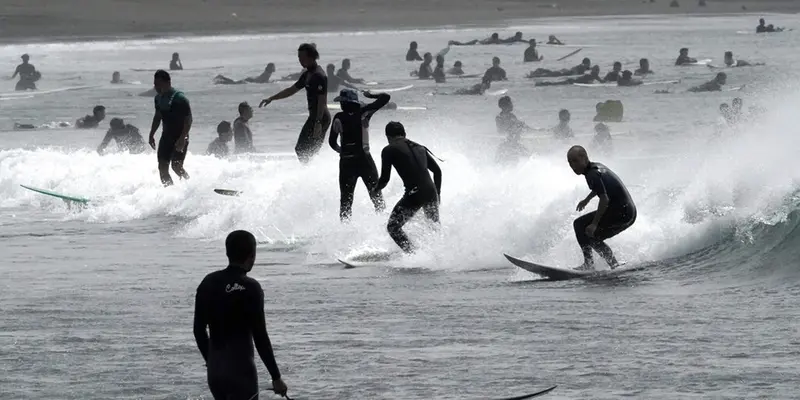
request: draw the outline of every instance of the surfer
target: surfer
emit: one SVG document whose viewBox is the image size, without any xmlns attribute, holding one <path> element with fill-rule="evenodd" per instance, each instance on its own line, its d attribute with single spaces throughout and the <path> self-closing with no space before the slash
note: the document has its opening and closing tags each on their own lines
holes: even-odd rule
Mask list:
<svg viewBox="0 0 800 400">
<path fill-rule="evenodd" d="M 483 95 L 491 86 L 491 81 L 488 77 L 484 76 L 481 83 L 473 85 L 472 87 L 468 88 L 457 89 L 456 91 L 451 94 L 456 95 Z"/>
<path fill-rule="evenodd" d="M 360 79 L 354 78 L 350 76 L 348 71 L 351 66 L 351 62 L 349 59 L 345 58 L 342 62 L 341 68 L 337 71 L 336 75 L 341 81 L 350 83 L 355 84 L 365 84 L 365 79 Z"/>
<path fill-rule="evenodd" d="M 758 66 L 762 66 L 766 64 L 760 63 L 752 64 L 746 61 L 742 60 L 738 60 L 734 59 L 734 55 L 732 51 L 726 51 L 724 55 L 724 62 L 725 66 L 730 67 L 739 67 Z"/>
<path fill-rule="evenodd" d="M 575 174 L 584 175 L 591 193 L 577 205 L 577 211 L 582 211 L 594 197 L 598 197 L 599 203 L 596 211 L 586 214 L 576 219 L 573 224 L 576 238 L 584 257 L 584 262 L 578 269 L 594 269 L 592 249 L 601 255 L 612 269 L 617 267 L 618 263 L 610 247 L 603 242 L 629 228 L 635 222 L 637 214 L 636 208 L 625 186 L 618 176 L 604 165 L 600 163 L 591 162 L 585 149 L 580 146 L 572 146 L 567 153 L 568 163 Z"/>
<path fill-rule="evenodd" d="M 771 33 L 782 32 L 786 29 L 782 27 L 775 28 L 774 25 L 771 24 L 767 26 L 766 31 L 767 33 Z"/>
<path fill-rule="evenodd" d="M 584 58 L 580 64 L 576 66 L 569 69 L 562 69 L 557 71 L 541 68 L 539 68 L 527 75 L 526 77 L 531 78 L 561 77 L 573 75 L 581 75 L 592 68 L 591 61 L 589 58 Z M 599 66 L 598 69 L 599 72 Z"/>
<path fill-rule="evenodd" d="M 248 121 L 253 117 L 253 108 L 246 102 L 241 102 L 238 107 L 239 116 L 234 120 L 233 127 L 234 151 L 235 154 L 255 152 L 253 144 L 252 132 L 250 129 Z"/>
<path fill-rule="evenodd" d="M 305 43 L 298 47 L 298 59 L 300 63 L 306 70 L 294 85 L 260 102 L 259 107 L 267 106 L 273 101 L 287 98 L 305 88 L 309 113 L 309 117 L 302 128 L 295 147 L 295 151 L 301 163 L 308 163 L 312 157 L 318 153 L 324 141 L 325 134 L 330 124 L 331 117 L 327 107 L 327 78 L 324 72 L 317 62 L 319 54 L 315 46 Z"/>
<path fill-rule="evenodd" d="M 418 71 L 413 71 L 410 76 L 416 76 L 420 79 L 432 79 L 433 71 L 431 65 L 433 58 L 431 53 L 425 53 L 423 62 L 421 64 Z"/>
<path fill-rule="evenodd" d="M 183 70 L 182 62 L 181 61 L 179 55 L 180 54 L 176 52 L 172 54 L 172 58 L 169 65 L 169 69 L 172 71 L 179 70 Z"/>
<path fill-rule="evenodd" d="M 112 79 L 110 83 L 113 84 L 120 84 L 125 83 L 121 80 L 121 76 L 120 73 L 118 71 L 114 71 L 112 74 Z"/>
<path fill-rule="evenodd" d="M 329 140 L 330 147 L 340 155 L 339 168 L 340 203 L 340 218 L 343 222 L 349 220 L 352 214 L 352 206 L 357 179 L 361 178 L 368 190 L 376 212 L 382 212 L 385 206 L 381 192 L 375 190 L 378 182 L 378 172 L 374 161 L 369 151 L 369 126 L 371 118 L 376 112 L 389 103 L 390 95 L 383 93 L 375 94 L 364 92 L 364 96 L 376 101 L 366 105 L 359 100 L 357 91 L 350 89 L 343 89 L 334 100 L 340 103 L 342 111 L 336 114 L 333 119 Z M 341 146 L 337 141 L 341 135 Z"/>
<path fill-rule="evenodd" d="M 30 57 L 28 54 L 21 55 L 22 63 L 17 66 L 12 76 L 8 80 L 12 80 L 19 75 L 19 80 L 15 87 L 15 91 L 34 90 L 38 89 L 34 83 L 40 79 L 41 75 L 29 61 Z"/>
<path fill-rule="evenodd" d="M 622 64 L 619 62 L 615 62 L 613 65 L 613 69 L 605 76 L 604 81 L 609 82 L 616 82 L 619 80 L 621 72 L 622 72 Z"/>
<path fill-rule="evenodd" d="M 218 124 L 217 129 L 218 137 L 211 142 L 208 147 L 206 153 L 208 155 L 212 155 L 218 158 L 226 158 L 229 154 L 229 149 L 227 144 L 232 139 L 233 135 L 230 122 L 226 121 L 222 121 Z"/>
<path fill-rule="evenodd" d="M 327 89 L 327 93 L 338 93 L 340 86 L 344 86 L 355 90 L 359 89 L 355 86 L 350 84 L 344 81 L 335 74 L 335 64 L 329 64 L 326 66 L 327 78 L 328 76 Z"/>
<path fill-rule="evenodd" d="M 436 60 L 437 64 L 433 72 L 432 76 L 436 83 L 446 83 L 446 78 L 444 70 L 444 64 L 445 60 L 443 55 L 437 55 Z"/>
<path fill-rule="evenodd" d="M 537 62 L 541 61 L 544 57 L 540 57 L 537 51 L 536 46 L 536 39 L 529 39 L 529 47 L 525 49 L 524 54 L 524 62 Z"/>
<path fill-rule="evenodd" d="M 684 65 L 697 63 L 697 59 L 689 57 L 689 49 L 687 48 L 681 48 L 679 51 L 679 55 L 675 63 L 676 66 L 680 66 Z"/>
<path fill-rule="evenodd" d="M 650 68 L 649 60 L 645 58 L 641 58 L 639 62 L 640 67 L 634 71 L 634 75 L 639 76 L 644 76 L 650 74 L 654 74 L 654 73 Z"/>
<path fill-rule="evenodd" d="M 146 146 L 142 136 L 138 128 L 129 124 L 125 124 L 121 118 L 112 118 L 110 122 L 110 128 L 107 132 L 97 150 L 98 154 L 103 155 L 106 148 L 113 138 L 119 148 L 132 154 L 138 154 L 145 151 Z"/>
<path fill-rule="evenodd" d="M 87 115 L 83 117 L 78 119 L 75 124 L 76 128 L 82 129 L 86 129 L 97 128 L 99 124 L 105 117 L 105 107 L 101 105 L 96 105 L 92 111 L 92 115 Z"/>
<path fill-rule="evenodd" d="M 172 87 L 170 74 L 163 70 L 157 70 L 154 75 L 154 84 L 157 94 L 154 98 L 154 115 L 149 136 L 149 144 L 155 151 L 156 147 L 155 134 L 158 128 L 163 124 L 163 128 L 157 149 L 158 168 L 162 184 L 168 186 L 174 184 L 169 172 L 170 164 L 180 179 L 189 179 L 188 173 L 184 170 L 183 166 L 187 152 L 189 141 L 189 134 L 192 124 L 192 114 L 189 101 L 183 93 Z"/>
<path fill-rule="evenodd" d="M 210 273 L 202 281 L 196 291 L 193 331 L 197 346 L 206 363 L 208 384 L 215 400 L 235 399 L 239 400 L 256 399 L 259 393 L 257 373 L 254 357 L 253 344 L 272 378 L 272 390 L 282 396 L 286 396 L 287 386 L 282 380 L 265 323 L 263 289 L 257 280 L 246 275 L 252 270 L 256 256 L 256 239 L 250 232 L 239 230 L 229 234 L 226 239 L 226 252 L 229 262 L 227 268 Z"/>
<path fill-rule="evenodd" d="M 507 80 L 506 71 L 502 68 L 500 66 L 501 61 L 500 61 L 499 57 L 493 57 L 492 62 L 492 66 L 486 71 L 484 75 L 484 79 L 488 79 L 490 82 L 497 81 L 503 81 Z"/>
<path fill-rule="evenodd" d="M 451 75 L 458 75 L 456 76 L 464 75 L 464 72 L 462 68 L 462 62 L 460 61 L 456 61 L 451 69 L 450 69 L 446 72 Z"/>
<path fill-rule="evenodd" d="M 558 39 L 555 35 L 550 35 L 547 43 L 549 45 L 566 45 Z"/>
<path fill-rule="evenodd" d="M 628 70 L 624 70 L 622 75 L 617 82 L 618 86 L 636 86 L 644 84 L 641 80 L 637 80 L 633 79 L 633 73 Z"/>
<path fill-rule="evenodd" d="M 596 82 L 601 83 L 605 82 L 600 76 L 600 67 L 596 65 L 591 68 L 590 73 L 582 75 L 576 78 L 570 78 L 565 80 L 557 81 L 546 81 L 536 82 L 534 86 L 549 86 L 570 85 L 575 83 L 586 84 L 591 84 Z"/>
<path fill-rule="evenodd" d="M 406 61 L 422 61 L 422 57 L 420 57 L 420 56 L 417 49 L 419 44 L 415 41 L 411 41 L 410 44 L 409 49 L 406 55 Z"/>
<path fill-rule="evenodd" d="M 405 191 L 403 196 L 394 207 L 389 218 L 387 229 L 390 236 L 404 252 L 410 253 L 414 251 L 414 247 L 402 228 L 419 210 L 423 209 L 427 220 L 439 224 L 439 202 L 442 179 L 441 169 L 426 147 L 407 139 L 404 127 L 401 123 L 392 121 L 386 125 L 385 132 L 389 143 L 381 152 L 382 164 L 381 174 L 375 191 L 379 192 L 388 184 L 393 166 L 403 181 Z M 434 174 L 432 181 L 429 170 Z"/>
<path fill-rule="evenodd" d="M 253 77 L 247 77 L 244 79 L 237 81 L 220 74 L 213 78 L 213 82 L 216 84 L 228 85 L 232 85 L 250 83 L 257 83 L 262 84 L 269 83 L 270 79 L 272 75 L 276 69 L 274 63 L 269 63 L 265 68 L 265 69 L 259 76 Z"/>
<path fill-rule="evenodd" d="M 759 24 L 756 29 L 756 33 L 766 33 L 767 31 L 766 23 L 764 18 L 762 18 L 759 20 Z"/>
<path fill-rule="evenodd" d="M 569 111 L 565 109 L 561 109 L 558 114 L 559 122 L 552 130 L 554 136 L 558 139 L 566 139 L 573 138 L 574 134 L 569 124 L 571 119 L 571 115 Z"/>
<path fill-rule="evenodd" d="M 509 96 L 503 96 L 498 101 L 498 106 L 501 111 L 496 117 L 495 120 L 498 133 L 506 136 L 515 135 L 519 136 L 524 132 L 529 132 L 534 130 L 525 123 L 517 118 L 513 112 L 513 102 Z"/>
<path fill-rule="evenodd" d="M 622 102 L 618 100 L 608 100 L 604 102 L 600 102 L 596 104 L 596 114 L 592 121 L 599 122 L 621 122 L 624 115 L 624 108 Z"/>
<path fill-rule="evenodd" d="M 492 33 L 490 37 L 482 40 L 476 39 L 466 42 L 461 42 L 452 40 L 448 42 L 448 46 L 469 46 L 479 44 L 486 45 L 495 44 L 499 44 L 502 42 L 499 38 L 499 33 Z"/>
<path fill-rule="evenodd" d="M 716 75 L 714 79 L 701 85 L 690 88 L 688 91 L 693 92 L 700 92 L 721 91 L 722 86 L 726 84 L 727 76 L 725 73 L 721 72 Z"/>
<path fill-rule="evenodd" d="M 522 32 L 517 31 L 514 36 L 504 39 L 499 40 L 499 44 L 511 44 L 519 42 L 527 42 L 523 39 L 523 35 Z"/>
<path fill-rule="evenodd" d="M 603 123 L 599 123 L 594 126 L 595 134 L 592 143 L 592 148 L 600 151 L 606 154 L 610 154 L 613 149 L 612 146 L 612 138 L 609 127 Z"/>
</svg>

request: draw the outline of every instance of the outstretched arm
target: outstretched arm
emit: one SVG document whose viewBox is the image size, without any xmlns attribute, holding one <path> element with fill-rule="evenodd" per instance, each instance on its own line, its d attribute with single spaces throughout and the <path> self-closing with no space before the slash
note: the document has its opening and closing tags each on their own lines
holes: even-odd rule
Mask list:
<svg viewBox="0 0 800 400">
<path fill-rule="evenodd" d="M 382 108 L 390 102 L 391 96 L 386 93 L 380 93 L 374 94 L 368 91 L 364 91 L 363 94 L 366 98 L 373 99 L 377 100 L 367 105 L 362 108 L 362 113 L 367 112 L 374 112 Z"/>
</svg>

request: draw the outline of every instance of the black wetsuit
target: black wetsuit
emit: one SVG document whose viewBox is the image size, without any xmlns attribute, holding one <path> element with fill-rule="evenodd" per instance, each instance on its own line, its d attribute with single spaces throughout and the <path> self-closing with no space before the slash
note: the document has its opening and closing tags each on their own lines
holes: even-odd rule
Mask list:
<svg viewBox="0 0 800 400">
<path fill-rule="evenodd" d="M 101 120 L 93 115 L 87 115 L 78 119 L 76 122 L 76 128 L 83 129 L 90 129 L 98 127 Z"/>
<path fill-rule="evenodd" d="M 408 252 L 413 251 L 413 246 L 402 228 L 421 208 L 429 220 L 438 223 L 439 219 L 439 197 L 441 186 L 441 170 L 427 148 L 407 139 L 401 139 L 393 139 L 392 143 L 385 147 L 381 153 L 382 159 L 381 177 L 378 183 L 377 190 L 383 189 L 389 181 L 392 165 L 396 169 L 398 174 L 404 182 L 405 193 L 392 210 L 387 227 L 389 234 L 403 251 Z M 435 184 L 427 170 L 429 170 L 437 177 Z"/>
<path fill-rule="evenodd" d="M 243 120 L 241 116 L 236 118 L 233 125 L 234 151 L 235 154 L 252 152 L 254 151 L 252 134 L 247 121 Z"/>
<path fill-rule="evenodd" d="M 594 233 L 594 237 L 588 237 L 585 231 L 595 217 L 596 211 L 584 215 L 576 219 L 573 224 L 576 237 L 584 256 L 585 264 L 589 266 L 593 261 L 592 249 L 598 252 L 610 266 L 616 267 L 616 261 L 611 250 L 603 241 L 620 233 L 632 225 L 636 221 L 637 211 L 632 199 L 621 179 L 603 164 L 591 162 L 587 168 L 585 175 L 586 182 L 592 193 L 599 196 L 605 194 L 609 199 L 608 207 L 601 219 Z"/>
<path fill-rule="evenodd" d="M 309 116 L 303 127 L 296 143 L 295 150 L 299 160 L 303 163 L 307 163 L 314 156 L 318 153 L 324 142 L 325 133 L 329 128 L 331 121 L 331 117 L 326 104 L 321 107 L 325 107 L 320 122 L 321 128 L 315 137 L 314 130 L 317 120 L 320 95 L 327 95 L 327 77 L 321 66 L 317 65 L 303 73 L 293 87 L 300 89 L 305 88 L 308 102 Z"/>
<path fill-rule="evenodd" d="M 259 390 L 253 347 L 254 343 L 260 357 L 274 381 L 281 377 L 266 328 L 264 312 L 264 294 L 261 286 L 255 279 L 248 277 L 243 269 L 235 266 L 230 266 L 225 269 L 208 274 L 197 288 L 194 321 L 194 334 L 198 348 L 206 362 L 209 388 L 216 400 L 242 400 L 257 399 Z"/>
<path fill-rule="evenodd" d="M 680 55 L 676 60 L 676 61 L 675 65 L 678 66 L 695 63 L 698 61 L 694 58 L 690 58 L 692 57 Z"/>
<path fill-rule="evenodd" d="M 611 71 L 604 77 L 604 81 L 609 82 L 618 82 L 621 76 L 621 71 Z"/>
<path fill-rule="evenodd" d="M 175 150 L 175 145 L 183 134 L 186 118 L 192 116 L 190 104 L 188 100 L 183 93 L 173 88 L 169 92 L 155 96 L 154 100 L 155 108 L 161 114 L 163 130 L 158 144 L 157 153 L 158 162 L 181 162 L 185 160 L 189 142 L 187 138 L 185 150 L 181 152 Z"/>
<path fill-rule="evenodd" d="M 484 79 L 487 78 L 491 81 L 500 81 L 507 80 L 506 71 L 502 68 L 498 66 L 493 66 L 486 71 L 484 75 Z"/>
<path fill-rule="evenodd" d="M 207 149 L 206 154 L 216 156 L 214 157 L 223 158 L 229 156 L 229 149 L 227 143 L 223 141 L 219 138 L 217 138 L 209 144 Z"/>
<path fill-rule="evenodd" d="M 19 75 L 19 80 L 15 86 L 15 91 L 33 90 L 37 90 L 35 83 L 37 79 L 37 76 L 35 68 L 32 64 L 27 63 L 23 63 L 18 65 L 14 73 Z"/>
<path fill-rule="evenodd" d="M 529 47 L 525 50 L 524 55 L 524 62 L 539 62 L 540 60 L 536 47 Z"/>
<path fill-rule="evenodd" d="M 100 145 L 99 152 L 105 149 L 112 139 L 114 139 L 119 147 L 133 154 L 138 154 L 143 152 L 146 148 L 144 140 L 138 128 L 127 123 L 122 129 L 116 129 L 112 128 L 108 130 Z"/>
<path fill-rule="evenodd" d="M 433 79 L 434 79 L 436 83 L 444 83 L 446 82 L 446 78 L 443 65 L 438 65 L 437 63 L 437 65 L 433 72 Z"/>
<path fill-rule="evenodd" d="M 417 50 L 411 49 L 409 49 L 406 55 L 406 61 L 422 61 L 423 59 L 419 54 Z"/>
<path fill-rule="evenodd" d="M 386 105 L 390 99 L 390 95 L 382 93 L 378 95 L 377 99 L 372 103 L 362 106 L 356 111 L 351 112 L 343 111 L 336 114 L 333 119 L 329 140 L 330 146 L 340 154 L 339 171 L 340 201 L 340 220 L 348 220 L 352 214 L 352 205 L 356 183 L 359 177 L 361 178 L 367 188 L 376 211 L 381 211 L 386 207 L 381 193 L 375 190 L 379 178 L 375 163 L 369 151 L 369 124 L 373 114 Z M 341 147 L 336 141 L 341 135 Z"/>
<path fill-rule="evenodd" d="M 764 25 L 758 25 L 756 29 L 756 33 L 764 33 L 768 32 L 767 27 Z"/>
<path fill-rule="evenodd" d="M 418 74 L 417 73 L 419 79 L 432 79 L 433 72 L 431 68 L 431 64 L 426 62 L 424 62 L 420 65 L 419 69 Z"/>
<path fill-rule="evenodd" d="M 183 70 L 182 64 L 177 60 L 171 60 L 170 65 L 170 70 Z"/>
</svg>

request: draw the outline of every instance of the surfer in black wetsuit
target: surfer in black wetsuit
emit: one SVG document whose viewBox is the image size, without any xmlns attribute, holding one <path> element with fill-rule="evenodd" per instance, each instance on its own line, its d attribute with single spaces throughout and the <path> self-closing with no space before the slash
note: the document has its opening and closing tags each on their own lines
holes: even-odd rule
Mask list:
<svg viewBox="0 0 800 400">
<path fill-rule="evenodd" d="M 534 86 L 549 86 L 570 85 L 575 83 L 586 84 L 596 83 L 601 83 L 606 82 L 599 76 L 600 72 L 600 67 L 596 65 L 591 68 L 590 73 L 581 76 L 576 78 L 570 78 L 565 80 L 557 81 L 544 81 L 536 82 Z"/>
<path fill-rule="evenodd" d="M 366 80 L 354 78 L 350 76 L 348 71 L 351 66 L 351 61 L 348 59 L 344 59 L 342 62 L 341 68 L 337 71 L 336 75 L 342 81 L 354 84 L 364 84 Z"/>
<path fill-rule="evenodd" d="M 537 78 L 560 77 L 574 75 L 581 75 L 592 68 L 591 61 L 589 58 L 584 58 L 580 64 L 572 68 L 568 69 L 563 69 L 556 71 L 543 68 L 539 68 L 532 72 L 525 77 L 532 78 Z"/>
<path fill-rule="evenodd" d="M 765 33 L 767 32 L 767 28 L 764 17 L 759 20 L 759 24 L 756 29 L 756 33 Z"/>
<path fill-rule="evenodd" d="M 98 154 L 103 155 L 104 151 L 112 139 L 115 140 L 119 148 L 132 154 L 138 154 L 145 151 L 146 146 L 142 136 L 138 128 L 129 124 L 125 124 L 123 120 L 119 118 L 112 118 L 110 122 L 110 128 L 107 132 L 97 150 Z"/>
<path fill-rule="evenodd" d="M 410 44 L 409 49 L 406 55 L 406 61 L 422 61 L 422 57 L 419 54 L 417 49 L 419 44 L 415 41 L 411 41 Z"/>
<path fill-rule="evenodd" d="M 615 62 L 613 65 L 613 69 L 605 76 L 604 81 L 609 82 L 617 82 L 619 79 L 621 75 L 622 69 L 622 64 L 619 62 Z"/>
<path fill-rule="evenodd" d="M 421 64 L 418 71 L 412 71 L 411 76 L 416 76 L 420 79 L 432 79 L 433 75 L 433 70 L 431 66 L 432 60 L 433 62 L 433 57 L 431 53 L 425 53 L 423 62 Z"/>
<path fill-rule="evenodd" d="M 690 92 L 700 92 L 721 91 L 722 86 L 726 84 L 727 76 L 725 73 L 721 72 L 716 75 L 714 79 L 701 85 L 693 87 L 687 90 Z"/>
<path fill-rule="evenodd" d="M 697 63 L 697 59 L 689 57 L 689 49 L 687 48 L 681 48 L 679 52 L 679 56 L 676 60 L 675 65 L 678 66 Z"/>
<path fill-rule="evenodd" d="M 88 129 L 97 128 L 99 124 L 105 117 L 105 107 L 101 105 L 98 105 L 93 108 L 92 115 L 87 115 L 83 117 L 78 119 L 75 124 L 76 128 L 83 129 Z"/>
<path fill-rule="evenodd" d="M 295 148 L 296 153 L 301 163 L 308 163 L 318 152 L 324 142 L 324 138 L 331 121 L 331 117 L 327 107 L 327 77 L 322 69 L 318 64 L 319 54 L 315 46 L 305 43 L 298 47 L 298 58 L 300 63 L 306 70 L 295 84 L 268 98 L 261 101 L 258 107 L 264 107 L 273 101 L 288 98 L 305 87 L 309 112 L 309 116 L 300 133 Z"/>
<path fill-rule="evenodd" d="M 502 39 L 498 42 L 501 44 L 511 44 L 519 42 L 527 42 L 523 39 L 523 35 L 522 32 L 517 31 L 514 36 L 504 39 Z"/>
<path fill-rule="evenodd" d="M 584 175 L 591 193 L 577 205 L 577 211 L 582 211 L 596 195 L 599 199 L 599 205 L 596 211 L 584 215 L 576 219 L 573 224 L 576 237 L 584 256 L 584 262 L 578 269 L 594 269 L 593 255 L 592 250 L 597 251 L 605 260 L 612 269 L 617 267 L 618 263 L 610 247 L 603 242 L 629 228 L 635 222 L 637 214 L 636 208 L 625 186 L 618 176 L 604 165 L 599 163 L 591 162 L 585 149 L 580 146 L 573 146 L 568 150 L 567 157 L 571 169 L 578 175 Z"/>
<path fill-rule="evenodd" d="M 641 58 L 643 59 L 640 59 L 640 67 L 634 71 L 634 75 L 639 76 L 644 76 L 650 74 L 654 74 L 654 73 L 650 68 L 649 60 L 645 58 Z"/>
<path fill-rule="evenodd" d="M 262 72 L 259 76 L 253 77 L 248 77 L 244 79 L 236 81 L 223 75 L 218 75 L 213 78 L 213 82 L 216 84 L 229 85 L 234 85 L 250 83 L 257 83 L 262 84 L 269 83 L 272 75 L 276 69 L 274 63 L 269 63 L 265 68 L 264 72 Z"/>
<path fill-rule="evenodd" d="M 327 76 L 328 80 L 327 85 L 327 93 L 339 93 L 340 90 L 340 86 L 342 86 L 356 90 L 358 90 L 357 87 L 344 81 L 335 74 L 335 64 L 328 64 L 326 67 Z"/>
<path fill-rule="evenodd" d="M 172 58 L 170 62 L 169 68 L 171 71 L 178 70 L 183 70 L 182 62 L 181 61 L 179 57 L 179 53 L 176 52 L 172 54 Z"/>
<path fill-rule="evenodd" d="M 501 61 L 500 61 L 499 57 L 493 57 L 492 62 L 493 67 L 488 68 L 484 75 L 484 79 L 488 79 L 490 82 L 499 81 L 503 81 L 507 80 L 506 71 L 502 68 L 500 66 Z"/>
<path fill-rule="evenodd" d="M 239 116 L 234 121 L 233 126 L 234 152 L 235 154 L 255 152 L 253 144 L 252 132 L 250 129 L 248 121 L 253 117 L 253 108 L 246 102 L 241 102 L 238 107 Z"/>
<path fill-rule="evenodd" d="M 422 208 L 427 219 L 438 224 L 439 220 L 439 201 L 442 179 L 442 172 L 429 150 L 423 146 L 407 139 L 404 127 L 400 122 L 389 122 L 385 129 L 386 134 L 389 144 L 381 152 L 382 164 L 381 174 L 375 191 L 378 192 L 385 188 L 390 179 L 392 166 L 396 169 L 405 186 L 405 193 L 392 210 L 387 226 L 388 233 L 403 251 L 410 253 L 414 251 L 414 247 L 404 232 L 402 227 Z M 434 174 L 432 181 L 429 170 Z"/>
<path fill-rule="evenodd" d="M 209 145 L 206 152 L 207 155 L 212 155 L 218 158 L 226 158 L 229 154 L 229 149 L 227 144 L 232 139 L 233 135 L 230 122 L 226 121 L 221 121 L 217 127 L 218 138 L 212 141 Z"/>
<path fill-rule="evenodd" d="M 472 40 L 467 42 L 461 42 L 452 40 L 448 42 L 448 46 L 468 46 L 480 44 L 484 45 L 501 44 L 502 40 L 499 37 L 499 33 L 493 33 L 489 38 L 481 40 L 477 39 Z"/>
<path fill-rule="evenodd" d="M 464 72 L 462 68 L 462 62 L 460 61 L 456 61 L 453 66 L 452 68 L 447 71 L 447 74 L 459 76 L 464 74 Z"/>
<path fill-rule="evenodd" d="M 30 57 L 28 54 L 21 55 L 22 63 L 17 66 L 10 80 L 12 80 L 19 75 L 19 80 L 15 87 L 15 91 L 36 90 L 35 82 L 40 79 L 41 75 L 29 61 Z"/>
<path fill-rule="evenodd" d="M 378 171 L 369 150 L 369 125 L 373 114 L 389 103 L 390 95 L 383 93 L 375 95 L 365 91 L 363 96 L 377 100 L 365 106 L 358 98 L 358 93 L 351 89 L 343 89 L 338 97 L 333 100 L 340 102 L 342 111 L 334 115 L 329 138 L 329 143 L 332 149 L 340 154 L 339 169 L 340 203 L 340 218 L 343 222 L 349 220 L 352 214 L 352 206 L 356 181 L 361 178 L 367 188 L 376 211 L 380 212 L 386 207 L 380 191 L 375 190 L 378 182 Z M 341 146 L 337 141 L 341 136 Z"/>
<path fill-rule="evenodd" d="M 226 239 L 226 253 L 229 260 L 229 267 L 208 274 L 197 288 L 195 304 L 193 331 L 197 346 L 206 363 L 208 386 L 215 400 L 249 400 L 258 398 L 259 390 L 253 344 L 272 378 L 272 390 L 283 397 L 288 389 L 281 376 L 266 327 L 264 311 L 264 292 L 258 281 L 246 275 L 253 269 L 256 255 L 256 238 L 248 231 L 233 231 Z"/>
<path fill-rule="evenodd" d="M 537 51 L 536 47 L 536 43 L 535 39 L 530 39 L 529 43 L 529 47 L 524 51 L 524 62 L 537 62 L 542 61 L 543 57 L 540 57 Z"/>
<path fill-rule="evenodd" d="M 443 55 L 438 55 L 436 58 L 436 66 L 433 72 L 432 76 L 436 83 L 446 83 L 446 78 L 444 68 L 444 64 L 445 60 Z"/>
<path fill-rule="evenodd" d="M 473 85 L 473 87 L 458 89 L 450 94 L 454 95 L 483 95 L 491 86 L 491 81 L 488 76 L 484 76 L 481 83 Z M 439 93 L 442 94 L 448 94 L 446 93 Z"/>
<path fill-rule="evenodd" d="M 158 167 L 161 181 L 164 186 L 169 186 L 173 184 L 169 171 L 170 164 L 177 175 L 182 179 L 190 179 L 183 166 L 189 144 L 189 134 L 192 124 L 192 114 L 189 101 L 184 94 L 171 86 L 171 78 L 168 72 L 159 69 L 154 75 L 154 87 L 158 93 L 154 98 L 154 115 L 149 136 L 149 143 L 152 148 L 156 149 L 155 133 L 163 121 L 163 128 L 157 151 Z"/>
<path fill-rule="evenodd" d="M 633 79 L 633 73 L 628 70 L 624 70 L 621 77 L 617 81 L 618 86 L 636 86 L 644 84 L 641 80 L 637 80 Z"/>
<path fill-rule="evenodd" d="M 121 76 L 119 72 L 118 71 L 114 71 L 112 74 L 112 80 L 109 82 L 112 84 L 121 84 L 125 82 L 121 80 Z"/>
<path fill-rule="evenodd" d="M 499 164 L 512 164 L 518 162 L 520 159 L 529 157 L 531 154 L 521 141 L 521 136 L 523 132 L 529 132 L 533 130 L 526 124 L 518 119 L 513 113 L 513 104 L 509 96 L 504 96 L 499 99 L 498 105 L 502 111 L 496 117 L 497 132 L 506 136 L 506 140 L 499 145 L 496 155 L 496 162 Z"/>
</svg>

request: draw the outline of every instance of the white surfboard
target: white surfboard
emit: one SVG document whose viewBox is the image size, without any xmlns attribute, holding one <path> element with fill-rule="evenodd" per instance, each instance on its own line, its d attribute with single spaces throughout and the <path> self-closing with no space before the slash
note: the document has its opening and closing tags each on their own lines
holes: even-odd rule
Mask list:
<svg viewBox="0 0 800 400">
<path fill-rule="evenodd" d="M 45 90 L 18 91 L 14 92 L 0 93 L 0 98 L 4 98 L 25 97 L 56 93 L 68 91 L 72 91 L 89 89 L 102 87 L 104 85 L 85 85 L 83 86 L 76 86 L 59 88 L 55 89 Z"/>
<path fill-rule="evenodd" d="M 612 83 L 594 83 L 590 84 L 578 83 L 573 83 L 574 86 L 585 87 L 597 88 L 598 87 L 616 87 L 618 86 L 616 82 Z"/>
<path fill-rule="evenodd" d="M 372 89 L 370 90 L 376 93 L 383 92 L 384 92 L 388 93 L 402 91 L 410 89 L 414 87 L 414 86 L 415 85 L 411 84 L 410 85 L 406 85 L 401 87 L 391 88 L 380 88 Z"/>
<path fill-rule="evenodd" d="M 504 254 L 504 255 L 512 264 L 525 270 L 544 277 L 554 281 L 567 280 L 571 279 L 610 276 L 615 276 L 623 273 L 635 271 L 643 269 L 644 265 L 638 265 L 631 267 L 600 271 L 585 271 L 547 266 L 523 260 Z"/>
<path fill-rule="evenodd" d="M 682 66 L 705 66 L 709 64 L 714 60 L 710 59 L 704 59 L 702 60 L 697 60 L 697 62 L 693 63 L 689 63 L 681 65 Z"/>
<path fill-rule="evenodd" d="M 498 96 L 506 94 L 508 91 L 508 89 L 498 89 L 500 90 L 491 91 L 487 91 L 486 90 L 485 95 L 490 96 Z"/>
</svg>

